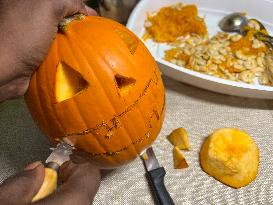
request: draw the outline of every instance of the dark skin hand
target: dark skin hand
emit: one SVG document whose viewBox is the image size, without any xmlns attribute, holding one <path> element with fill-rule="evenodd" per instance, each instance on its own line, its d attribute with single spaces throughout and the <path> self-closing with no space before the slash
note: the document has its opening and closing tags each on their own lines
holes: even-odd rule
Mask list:
<svg viewBox="0 0 273 205">
<path fill-rule="evenodd" d="M 61 167 L 59 175 L 63 183 L 59 186 L 57 191 L 53 194 L 44 199 L 39 201 L 35 203 L 31 203 L 32 199 L 39 190 L 44 178 L 44 166 L 40 163 L 36 162 L 27 166 L 24 171 L 10 178 L 3 183 L 0 187 L 0 204 L 7 205 L 26 205 L 30 204 L 37 205 L 88 205 L 92 202 L 97 191 L 99 187 L 101 176 L 100 171 L 94 166 L 87 162 L 79 164 L 76 164 L 71 161 L 67 162 Z"/>
<path fill-rule="evenodd" d="M 0 102 L 5 100 L 23 96 L 27 90 L 32 73 L 37 69 L 44 59 L 57 32 L 59 23 L 64 17 L 79 13 L 87 15 L 96 15 L 95 11 L 87 7 L 82 0 L 0 0 L 0 37 L 1 41 L 0 48 Z M 69 161 L 62 166 L 59 174 L 63 182 L 56 192 L 44 199 L 32 204 L 43 205 L 89 205 L 94 198 L 99 186 L 101 177 L 100 170 L 86 161 L 76 164 Z M 39 190 L 44 178 L 44 166 L 40 163 L 35 163 L 30 165 L 22 172 L 6 180 L 0 187 L 0 204 L 7 205 L 23 205 L 30 204 L 33 197 Z"/>
<path fill-rule="evenodd" d="M 84 4 L 83 0 L 0 0 L 0 37 L 1 41 L 0 48 L 0 102 L 9 99 L 15 98 L 24 95 L 28 87 L 32 72 L 37 69 L 45 57 L 53 40 L 58 28 L 58 25 L 63 18 L 78 13 L 82 13 L 86 15 L 95 15 L 96 12 Z"/>
</svg>

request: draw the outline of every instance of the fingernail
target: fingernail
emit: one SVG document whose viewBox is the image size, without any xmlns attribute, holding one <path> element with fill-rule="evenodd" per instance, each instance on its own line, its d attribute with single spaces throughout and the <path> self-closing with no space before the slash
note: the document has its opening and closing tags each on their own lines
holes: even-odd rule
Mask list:
<svg viewBox="0 0 273 205">
<path fill-rule="evenodd" d="M 41 161 L 37 161 L 37 162 L 32 163 L 28 165 L 24 168 L 24 171 L 29 171 L 34 169 L 43 163 Z"/>
</svg>

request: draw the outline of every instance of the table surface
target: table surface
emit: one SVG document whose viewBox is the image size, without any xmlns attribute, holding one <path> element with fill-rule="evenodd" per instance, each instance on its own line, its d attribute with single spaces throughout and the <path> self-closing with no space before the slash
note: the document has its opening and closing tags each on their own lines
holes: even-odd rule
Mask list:
<svg viewBox="0 0 273 205">
<path fill-rule="evenodd" d="M 272 155 L 273 143 L 273 101 L 242 98 L 218 94 L 190 86 L 164 77 L 164 81 L 166 88 L 167 103 L 165 120 L 161 131 L 153 147 L 159 161 L 165 168 L 167 172 L 165 179 L 165 184 L 176 204 L 273 204 L 273 159 Z M 249 186 L 236 190 L 224 185 L 214 179 L 201 170 L 199 162 L 199 150 L 204 139 L 214 130 L 222 127 L 238 127 L 246 131 L 254 138 L 260 149 L 260 164 L 258 177 Z M 9 176 L 23 169 L 25 165 L 33 161 L 44 160 L 49 154 L 49 144 L 47 140 L 33 122 L 23 100 L 8 101 L 0 104 L 0 130 L 1 134 L 0 141 L 0 183 Z M 144 173 L 144 168 L 141 160 L 137 159 L 130 164 L 113 171 L 103 178 L 100 188 L 94 202 L 95 205 L 134 205 L 154 204 Z M 189 164 L 189 168 L 182 170 L 173 170 L 172 146 L 165 137 L 174 129 L 182 126 L 188 130 L 193 151 L 183 152 Z"/>
</svg>

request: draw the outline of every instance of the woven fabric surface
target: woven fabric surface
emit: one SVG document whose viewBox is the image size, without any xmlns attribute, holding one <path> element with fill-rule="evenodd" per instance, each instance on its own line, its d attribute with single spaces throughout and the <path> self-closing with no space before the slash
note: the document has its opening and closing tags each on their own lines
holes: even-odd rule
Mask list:
<svg viewBox="0 0 273 205">
<path fill-rule="evenodd" d="M 166 170 L 165 184 L 176 204 L 262 204 L 273 204 L 273 151 L 273 101 L 242 98 L 218 94 L 183 84 L 168 78 L 164 78 L 167 99 L 166 116 L 161 132 L 153 146 L 159 162 Z M 199 162 L 199 153 L 202 142 L 212 131 L 222 127 L 238 127 L 248 132 L 256 142 L 260 150 L 260 164 L 258 177 L 249 185 L 240 189 L 234 189 L 224 185 L 211 177 L 201 170 Z M 50 144 L 34 123 L 22 99 L 0 103 L 0 183 L 13 174 L 23 169 L 25 165 L 33 161 L 46 159 L 49 153 Z M 137 159 L 131 163 L 108 173 L 103 179 L 99 190 L 95 198 L 94 205 L 146 205 L 154 204 L 145 175 L 144 168 L 141 159 Z M 182 170 L 173 170 L 172 146 L 165 137 L 177 127 L 184 127 L 189 132 L 192 150 L 184 153 L 190 167 Z"/>
</svg>

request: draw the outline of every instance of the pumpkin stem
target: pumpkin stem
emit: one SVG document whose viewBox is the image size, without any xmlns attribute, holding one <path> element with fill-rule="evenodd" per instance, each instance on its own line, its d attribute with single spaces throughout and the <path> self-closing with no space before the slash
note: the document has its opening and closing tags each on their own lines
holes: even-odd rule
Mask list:
<svg viewBox="0 0 273 205">
<path fill-rule="evenodd" d="M 77 20 L 81 20 L 85 18 L 85 15 L 81 14 L 75 14 L 73 15 L 65 18 L 59 23 L 58 30 L 59 32 L 64 33 L 67 31 L 67 27 L 72 21 Z"/>
</svg>

